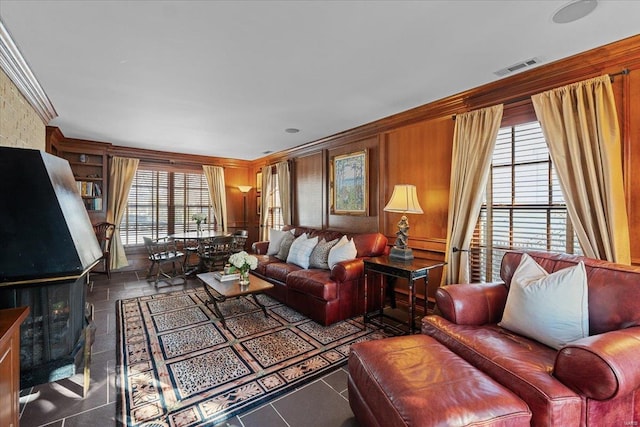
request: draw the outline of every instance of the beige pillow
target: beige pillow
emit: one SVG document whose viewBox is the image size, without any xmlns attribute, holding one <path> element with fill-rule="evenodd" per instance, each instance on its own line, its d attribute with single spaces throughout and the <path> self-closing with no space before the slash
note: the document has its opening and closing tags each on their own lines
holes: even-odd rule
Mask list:
<svg viewBox="0 0 640 427">
<path fill-rule="evenodd" d="M 355 259 L 357 255 L 357 250 L 354 243 L 353 238 L 348 241 L 346 236 L 343 236 L 337 244 L 332 247 L 329 253 L 328 259 L 328 263 L 329 269 L 332 269 L 334 265 L 338 263 L 338 262 Z"/>
<path fill-rule="evenodd" d="M 557 350 L 567 343 L 588 336 L 589 330 L 588 305 L 588 290 L 585 267 L 583 261 L 575 266 L 562 269 L 550 274 L 541 267 L 528 254 L 523 254 L 521 261 L 513 276 L 502 319 L 499 326 L 536 340 Z"/>
<path fill-rule="evenodd" d="M 267 251 L 267 255 L 276 255 L 280 249 L 281 241 L 288 231 L 283 231 L 274 229 L 270 229 L 269 234 L 269 245 Z"/>
</svg>

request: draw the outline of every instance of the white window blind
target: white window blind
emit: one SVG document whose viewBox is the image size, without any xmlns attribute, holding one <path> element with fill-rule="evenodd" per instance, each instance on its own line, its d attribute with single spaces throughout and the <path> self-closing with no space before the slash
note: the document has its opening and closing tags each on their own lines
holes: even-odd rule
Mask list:
<svg viewBox="0 0 640 427">
<path fill-rule="evenodd" d="M 204 213 L 207 217 L 207 223 L 204 228 L 213 228 L 216 223 L 211 221 L 212 217 L 207 183 L 203 174 L 147 170 L 139 168 L 136 172 L 129 195 L 126 209 L 120 228 L 120 232 L 124 245 L 138 245 L 143 244 L 143 237 L 157 238 L 170 234 L 188 231 L 195 229 L 195 223 L 191 218 L 194 213 Z"/>
<path fill-rule="evenodd" d="M 485 198 L 471 245 L 471 268 L 473 281 L 491 281 L 500 280 L 499 274 L 502 257 L 507 250 L 538 250 L 556 252 L 580 253 L 567 213 L 566 206 L 539 122 L 532 122 L 500 129 L 497 138 Z"/>
</svg>

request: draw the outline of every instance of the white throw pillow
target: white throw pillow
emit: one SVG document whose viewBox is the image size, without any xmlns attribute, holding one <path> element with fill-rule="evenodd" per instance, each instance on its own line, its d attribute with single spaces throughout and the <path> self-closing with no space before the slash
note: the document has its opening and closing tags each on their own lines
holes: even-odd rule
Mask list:
<svg viewBox="0 0 640 427">
<path fill-rule="evenodd" d="M 279 252 L 281 242 L 284 236 L 286 235 L 287 231 L 283 231 L 274 229 L 270 229 L 269 236 L 269 245 L 267 251 L 267 255 L 275 255 Z"/>
<path fill-rule="evenodd" d="M 342 261 L 351 260 L 356 258 L 357 254 L 357 250 L 353 238 L 348 241 L 346 236 L 343 236 L 337 244 L 332 247 L 329 253 L 328 259 L 328 263 L 329 269 L 332 269 L 334 265 Z"/>
<path fill-rule="evenodd" d="M 294 264 L 306 269 L 309 267 L 310 254 L 318 242 L 318 237 L 309 238 L 305 232 L 293 241 L 289 251 L 286 262 Z"/>
<path fill-rule="evenodd" d="M 588 336 L 589 330 L 588 301 L 588 290 L 586 272 L 583 261 L 573 267 L 569 267 L 549 274 L 528 255 L 523 253 L 521 261 L 513 276 L 500 326 L 538 341 L 556 349 L 572 341 Z"/>
</svg>

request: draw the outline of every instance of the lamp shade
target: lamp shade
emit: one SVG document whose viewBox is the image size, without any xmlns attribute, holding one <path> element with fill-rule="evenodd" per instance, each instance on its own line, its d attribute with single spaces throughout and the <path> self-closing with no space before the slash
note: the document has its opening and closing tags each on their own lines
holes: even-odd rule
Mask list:
<svg viewBox="0 0 640 427">
<path fill-rule="evenodd" d="M 422 214 L 423 211 L 418 201 L 416 189 L 415 185 L 399 184 L 401 185 L 395 185 L 391 198 L 383 210 L 387 212 L 404 213 L 411 213 Z"/>
<path fill-rule="evenodd" d="M 238 186 L 238 189 L 243 193 L 247 193 L 251 190 L 252 186 Z"/>
</svg>

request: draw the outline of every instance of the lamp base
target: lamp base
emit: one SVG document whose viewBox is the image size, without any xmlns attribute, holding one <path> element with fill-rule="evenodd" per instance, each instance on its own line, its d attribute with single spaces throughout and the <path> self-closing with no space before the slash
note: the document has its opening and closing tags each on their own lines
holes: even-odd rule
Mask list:
<svg viewBox="0 0 640 427">
<path fill-rule="evenodd" d="M 389 255 L 390 258 L 396 260 L 409 261 L 414 259 L 413 253 L 411 248 L 402 248 L 395 246 L 391 248 Z"/>
</svg>

